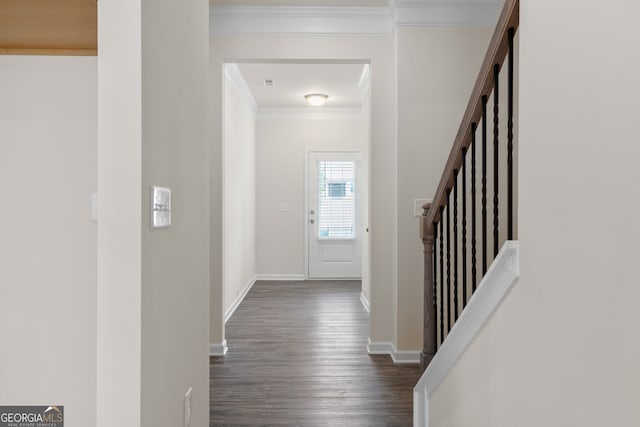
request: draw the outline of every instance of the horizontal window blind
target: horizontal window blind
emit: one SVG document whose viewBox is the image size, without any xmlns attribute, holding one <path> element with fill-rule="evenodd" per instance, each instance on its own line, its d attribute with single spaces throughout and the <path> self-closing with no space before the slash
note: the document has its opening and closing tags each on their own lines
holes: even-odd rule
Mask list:
<svg viewBox="0 0 640 427">
<path fill-rule="evenodd" d="M 318 161 L 319 203 L 318 218 L 320 238 L 355 238 L 355 161 Z"/>
</svg>

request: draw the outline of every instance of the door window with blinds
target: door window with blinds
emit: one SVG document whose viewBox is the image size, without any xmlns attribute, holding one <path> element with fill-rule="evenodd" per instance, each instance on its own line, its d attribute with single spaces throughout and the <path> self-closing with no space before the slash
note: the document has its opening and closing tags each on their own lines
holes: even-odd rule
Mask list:
<svg viewBox="0 0 640 427">
<path fill-rule="evenodd" d="M 355 239 L 356 226 L 355 171 L 355 161 L 318 161 L 319 206 L 318 213 L 318 230 L 320 239 Z"/>
</svg>

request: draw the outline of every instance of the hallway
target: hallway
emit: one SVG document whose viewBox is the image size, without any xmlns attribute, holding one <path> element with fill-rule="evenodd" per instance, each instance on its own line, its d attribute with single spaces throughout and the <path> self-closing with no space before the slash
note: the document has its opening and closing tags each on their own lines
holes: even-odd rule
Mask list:
<svg viewBox="0 0 640 427">
<path fill-rule="evenodd" d="M 410 426 L 412 421 L 412 389 L 419 377 L 419 367 L 415 365 L 394 365 L 388 356 L 369 356 L 366 351 L 368 332 L 368 317 L 359 300 L 360 281 L 263 282 L 258 281 L 226 325 L 226 336 L 230 350 L 225 357 L 212 357 L 210 364 L 210 426 L 283 425 L 304 426 Z"/>
</svg>

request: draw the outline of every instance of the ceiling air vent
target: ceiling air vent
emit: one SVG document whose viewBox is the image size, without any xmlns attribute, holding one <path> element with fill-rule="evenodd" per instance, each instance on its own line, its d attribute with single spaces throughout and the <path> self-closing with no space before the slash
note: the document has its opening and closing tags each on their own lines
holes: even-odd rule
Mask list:
<svg viewBox="0 0 640 427">
<path fill-rule="evenodd" d="M 265 79 L 264 81 L 264 85 L 267 87 L 271 87 L 275 86 L 275 80 L 271 79 Z"/>
</svg>

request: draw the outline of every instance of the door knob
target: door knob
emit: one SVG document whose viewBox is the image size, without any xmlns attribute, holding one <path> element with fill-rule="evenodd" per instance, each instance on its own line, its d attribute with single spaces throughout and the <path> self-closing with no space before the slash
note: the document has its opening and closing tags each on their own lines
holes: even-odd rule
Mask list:
<svg viewBox="0 0 640 427">
<path fill-rule="evenodd" d="M 314 224 L 313 223 L 315 222 L 314 219 L 310 219 L 310 223 Z"/>
</svg>

